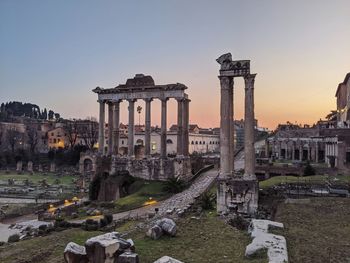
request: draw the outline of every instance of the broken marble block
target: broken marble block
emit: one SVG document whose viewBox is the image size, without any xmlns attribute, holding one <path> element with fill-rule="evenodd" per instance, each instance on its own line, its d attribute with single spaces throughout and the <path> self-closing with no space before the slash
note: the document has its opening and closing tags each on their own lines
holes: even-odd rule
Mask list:
<svg viewBox="0 0 350 263">
<path fill-rule="evenodd" d="M 71 243 L 68 243 L 64 251 L 64 259 L 66 263 L 88 263 L 88 260 L 85 247 L 83 246 L 81 246 L 73 242 L 69 242 Z"/>
<path fill-rule="evenodd" d="M 139 259 L 138 254 L 131 252 L 125 252 L 118 257 L 118 261 L 116 262 L 121 263 L 139 263 Z"/>
<path fill-rule="evenodd" d="M 163 234 L 163 231 L 161 227 L 157 225 L 155 225 L 151 227 L 146 233 L 146 235 L 152 239 L 156 240 L 160 238 Z"/>
<path fill-rule="evenodd" d="M 156 225 L 157 225 L 167 234 L 171 236 L 175 236 L 177 231 L 176 223 L 171 219 L 167 218 L 164 218 L 156 221 Z"/>
<path fill-rule="evenodd" d="M 87 240 L 85 244 L 87 256 L 90 262 L 99 263 L 114 263 L 119 255 L 123 253 L 127 249 L 131 248 L 131 244 L 125 240 L 121 238 L 118 232 L 112 232 L 94 237 Z"/>
<path fill-rule="evenodd" d="M 176 259 L 172 258 L 168 256 L 163 256 L 163 257 L 155 261 L 154 263 L 184 263 Z"/>
<path fill-rule="evenodd" d="M 283 236 L 272 234 L 268 232 L 270 228 L 283 228 L 283 224 L 281 223 L 268 220 L 263 220 L 253 219 L 249 227 L 248 231 L 253 239 L 251 243 L 246 247 L 245 255 L 248 257 L 253 255 L 262 250 L 267 249 L 268 258 L 270 263 L 288 263 L 288 256 L 286 240 Z"/>
</svg>

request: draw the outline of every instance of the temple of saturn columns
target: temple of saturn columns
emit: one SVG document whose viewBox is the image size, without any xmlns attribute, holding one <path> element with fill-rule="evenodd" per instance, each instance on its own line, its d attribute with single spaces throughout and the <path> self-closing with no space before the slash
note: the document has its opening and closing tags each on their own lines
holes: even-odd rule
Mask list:
<svg viewBox="0 0 350 263">
<path fill-rule="evenodd" d="M 105 156 L 111 159 L 111 164 L 108 172 L 112 174 L 119 170 L 128 170 L 130 175 L 149 180 L 165 180 L 171 177 L 178 176 L 186 178 L 191 174 L 189 155 L 188 129 L 189 125 L 189 101 L 188 96 L 184 91 L 188 88 L 183 84 L 179 83 L 162 85 L 156 85 L 152 77 L 141 74 L 136 74 L 134 78 L 128 79 L 125 84 L 121 84 L 114 88 L 103 88 L 97 87 L 92 91 L 98 94 L 99 110 L 99 133 L 98 144 L 99 156 Z M 177 112 L 177 156 L 174 158 L 168 158 L 167 153 L 167 103 L 169 99 L 176 99 L 178 107 Z M 145 100 L 145 136 L 144 140 L 145 154 L 143 159 L 135 159 L 135 144 L 134 140 L 135 128 L 135 102 L 138 100 Z M 161 131 L 160 156 L 151 156 L 151 116 L 152 102 L 155 98 L 161 100 Z M 123 101 L 127 101 L 128 105 L 128 144 L 127 157 L 123 157 L 119 155 L 119 149 L 120 105 Z M 107 143 L 108 147 L 105 147 L 105 114 L 106 104 L 108 107 L 108 139 Z"/>
<path fill-rule="evenodd" d="M 256 213 L 258 205 L 258 183 L 255 174 L 254 124 L 254 82 L 256 74 L 250 74 L 250 60 L 232 61 L 232 55 L 230 53 L 220 56 L 216 61 L 221 65 L 219 77 L 221 89 L 221 96 L 220 113 L 221 117 L 220 124 L 220 171 L 218 180 L 217 201 L 217 210 L 219 214 L 232 213 L 239 213 L 253 215 Z M 243 175 L 236 174 L 234 170 L 234 95 L 234 77 L 243 77 L 245 81 L 245 123 L 244 129 L 245 137 L 244 150 L 245 162 Z"/>
</svg>

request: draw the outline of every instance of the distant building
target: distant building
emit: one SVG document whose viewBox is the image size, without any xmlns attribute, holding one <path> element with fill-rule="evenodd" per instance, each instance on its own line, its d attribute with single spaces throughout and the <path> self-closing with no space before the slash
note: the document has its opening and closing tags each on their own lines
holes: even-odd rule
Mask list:
<svg viewBox="0 0 350 263">
<path fill-rule="evenodd" d="M 337 123 L 339 128 L 346 127 L 350 127 L 350 73 L 348 73 L 345 77 L 344 81 L 338 85 L 337 92 L 336 90 L 337 106 Z"/>
</svg>

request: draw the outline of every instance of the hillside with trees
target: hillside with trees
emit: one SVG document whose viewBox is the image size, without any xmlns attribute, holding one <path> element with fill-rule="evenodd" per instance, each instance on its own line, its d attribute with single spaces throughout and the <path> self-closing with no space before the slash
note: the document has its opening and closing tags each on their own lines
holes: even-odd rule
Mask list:
<svg viewBox="0 0 350 263">
<path fill-rule="evenodd" d="M 15 121 L 16 117 L 24 117 L 41 120 L 59 120 L 61 117 L 59 113 L 55 113 L 55 112 L 51 110 L 47 110 L 46 108 L 42 109 L 37 105 L 35 104 L 29 103 L 25 103 L 14 101 L 9 101 L 11 102 L 2 103 L 0 107 L 0 122 L 11 122 Z"/>
</svg>

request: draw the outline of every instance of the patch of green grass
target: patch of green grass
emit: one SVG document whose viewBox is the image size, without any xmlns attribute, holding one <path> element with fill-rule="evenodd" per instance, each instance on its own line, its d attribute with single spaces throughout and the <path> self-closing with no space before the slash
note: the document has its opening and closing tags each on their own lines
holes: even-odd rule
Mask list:
<svg viewBox="0 0 350 263">
<path fill-rule="evenodd" d="M 58 176 L 53 173 L 34 173 L 33 175 L 27 174 L 16 174 L 14 173 L 10 174 L 0 173 L 0 180 L 2 180 L 6 181 L 9 179 L 14 179 L 17 181 L 21 181 L 28 180 L 34 183 L 35 184 L 37 184 L 44 179 L 46 179 L 47 184 L 52 184 L 54 183 L 56 179 L 58 179 L 62 185 L 73 185 L 73 181 L 72 180 L 76 178 L 76 177 L 72 175 L 68 175 Z"/>
<path fill-rule="evenodd" d="M 284 235 L 287 241 L 289 259 L 291 263 L 297 263 L 301 262 L 305 263 L 322 262 L 350 262 L 350 198 L 331 198 L 312 198 L 310 203 L 304 204 L 280 204 L 277 210 L 275 221 L 284 223 L 285 229 L 279 233 Z"/>
<path fill-rule="evenodd" d="M 70 229 L 60 232 L 51 233 L 51 234 L 47 236 L 34 238 L 29 240 L 22 241 L 14 243 L 0 247 L 0 262 L 5 263 L 30 262 L 51 263 L 59 263 L 63 262 L 63 252 L 66 245 L 71 241 L 81 245 L 83 245 L 88 238 L 101 234 L 102 233 L 97 231 L 93 232 L 89 232 L 78 229 Z"/>
<path fill-rule="evenodd" d="M 245 231 L 240 231 L 231 227 L 215 216 L 213 211 L 204 214 L 200 219 L 191 219 L 190 216 L 177 221 L 178 232 L 176 237 L 163 236 L 158 240 L 152 240 L 144 235 L 143 231 L 131 233 L 131 237 L 135 243 L 136 250 L 140 257 L 141 262 L 150 263 L 165 255 L 170 256 L 187 263 L 209 262 L 222 263 L 227 263 L 238 262 L 242 263 L 247 262 L 255 263 L 260 262 L 266 262 L 266 253 L 261 257 L 257 257 L 253 259 L 246 259 L 244 255 L 246 245 L 250 243 L 250 238 Z"/>
<path fill-rule="evenodd" d="M 345 183 L 350 183 L 350 175 L 329 176 L 323 175 L 315 175 L 313 176 L 306 176 L 302 177 L 292 176 L 278 176 L 272 177 L 267 180 L 261 181 L 259 183 L 259 187 L 262 188 L 267 188 L 283 183 L 318 183 L 323 184 L 329 179 L 332 181 L 336 182 Z"/>
<path fill-rule="evenodd" d="M 164 190 L 163 182 L 148 182 L 144 181 L 142 186 L 139 186 L 137 191 L 125 197 L 119 199 L 114 203 L 116 203 L 117 211 L 123 211 L 132 209 L 143 206 L 146 201 L 149 201 L 149 198 L 152 198 L 154 200 L 158 200 L 156 201 L 162 200 L 170 196 L 171 194 L 165 191 Z"/>
</svg>

